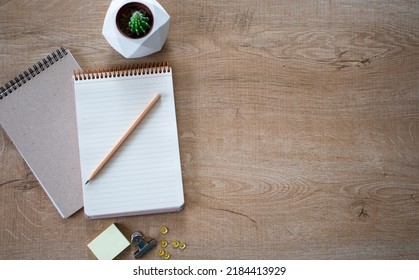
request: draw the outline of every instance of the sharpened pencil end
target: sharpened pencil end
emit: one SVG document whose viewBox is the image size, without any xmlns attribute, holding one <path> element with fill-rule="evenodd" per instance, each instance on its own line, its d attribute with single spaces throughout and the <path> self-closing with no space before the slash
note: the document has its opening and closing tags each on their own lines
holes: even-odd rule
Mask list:
<svg viewBox="0 0 419 280">
<path fill-rule="evenodd" d="M 87 180 L 85 183 L 86 186 L 90 181 L 91 180 Z"/>
</svg>

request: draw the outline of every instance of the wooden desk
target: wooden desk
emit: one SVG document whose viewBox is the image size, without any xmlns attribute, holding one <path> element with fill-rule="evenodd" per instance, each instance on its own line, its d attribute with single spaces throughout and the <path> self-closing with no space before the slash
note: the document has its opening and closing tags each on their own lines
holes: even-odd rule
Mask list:
<svg viewBox="0 0 419 280">
<path fill-rule="evenodd" d="M 63 221 L 4 131 L 0 127 L 0 259 L 95 259 L 86 245 L 112 222 L 116 222 L 126 236 L 137 230 L 159 239 L 158 228 L 165 224 L 170 230 L 167 240 L 183 240 L 189 245 L 185 251 L 171 251 L 174 259 L 419 259 L 419 1 L 261 1 L 239 0 L 223 1 L 160 1 L 172 18 L 169 36 L 161 52 L 142 59 L 126 60 L 111 48 L 101 34 L 103 19 L 110 1 L 2 1 L 0 5 L 0 80 L 2 84 L 60 46 L 70 49 L 83 68 L 144 62 L 169 61 L 173 67 L 178 126 L 186 205 L 183 212 L 87 221 L 81 210 L 69 219 Z M 132 248 L 123 252 L 118 258 L 132 259 Z M 157 259 L 155 252 L 145 258 Z"/>
</svg>

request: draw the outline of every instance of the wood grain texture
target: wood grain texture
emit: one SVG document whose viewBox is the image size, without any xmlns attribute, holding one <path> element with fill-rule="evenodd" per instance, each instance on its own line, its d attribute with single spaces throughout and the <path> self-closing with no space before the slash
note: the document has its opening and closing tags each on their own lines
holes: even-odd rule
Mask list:
<svg viewBox="0 0 419 280">
<path fill-rule="evenodd" d="M 177 213 L 95 220 L 86 220 L 81 210 L 69 219 L 62 220 L 4 131 L 0 127 L 0 259 L 95 259 L 86 245 L 112 222 L 116 222 L 126 236 L 138 230 L 159 240 L 158 228 L 164 223 L 170 230 L 167 240 L 184 240 L 189 245 L 185 251 L 171 251 L 173 259 L 419 259 L 419 1 L 287 1 L 265 0 L 159 1 L 171 16 L 169 36 L 162 50 L 146 58 L 127 60 L 113 50 L 101 34 L 103 19 L 110 1 L 56 1 L 0 1 L 0 80 L 5 82 L 60 46 L 68 47 L 83 68 L 90 68 L 148 62 L 169 61 L 173 68 L 178 127 L 186 204 L 185 209 Z M 131 259 L 135 247 L 122 252 L 118 259 Z M 158 259 L 152 252 L 145 258 Z"/>
</svg>

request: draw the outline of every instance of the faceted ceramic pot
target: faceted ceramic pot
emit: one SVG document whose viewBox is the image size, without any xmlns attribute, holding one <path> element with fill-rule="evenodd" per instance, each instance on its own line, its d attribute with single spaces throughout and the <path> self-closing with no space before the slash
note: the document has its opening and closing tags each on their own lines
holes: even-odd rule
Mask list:
<svg viewBox="0 0 419 280">
<path fill-rule="evenodd" d="M 117 51 L 126 58 L 136 58 L 146 56 L 161 50 L 164 44 L 168 34 L 170 22 L 170 16 L 158 2 L 154 0 L 143 0 L 139 1 L 127 0 L 112 0 L 105 17 L 102 33 L 110 45 Z M 123 17 L 127 18 L 126 14 L 128 10 L 134 9 L 137 7 L 145 12 L 150 19 L 150 30 L 144 36 L 132 36 L 127 32 Z"/>
</svg>

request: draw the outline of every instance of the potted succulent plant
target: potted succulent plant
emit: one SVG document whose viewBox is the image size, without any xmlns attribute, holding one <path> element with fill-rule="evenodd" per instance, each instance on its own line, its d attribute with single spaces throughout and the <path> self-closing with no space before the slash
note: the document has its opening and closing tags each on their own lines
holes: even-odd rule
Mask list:
<svg viewBox="0 0 419 280">
<path fill-rule="evenodd" d="M 152 28 L 153 24 L 153 15 L 148 7 L 142 3 L 138 2 L 132 2 L 124 5 L 119 9 L 116 15 L 116 24 L 119 31 L 124 35 L 130 38 L 135 39 L 141 38 L 145 36 L 149 33 Z"/>
<path fill-rule="evenodd" d="M 102 33 L 111 46 L 126 58 L 133 58 L 142 57 L 151 54 L 160 50 L 165 42 L 169 29 L 170 17 L 161 5 L 156 0 L 141 0 L 137 1 L 129 0 L 113 0 L 109 8 L 105 17 Z"/>
</svg>

